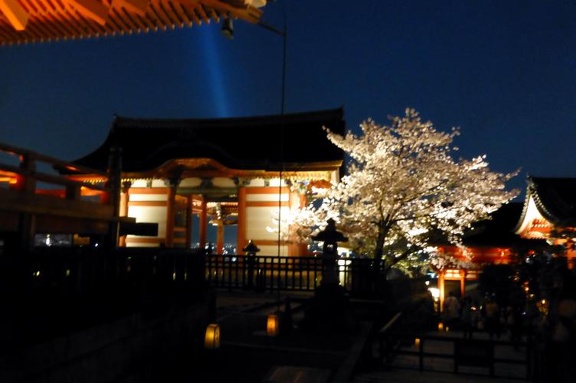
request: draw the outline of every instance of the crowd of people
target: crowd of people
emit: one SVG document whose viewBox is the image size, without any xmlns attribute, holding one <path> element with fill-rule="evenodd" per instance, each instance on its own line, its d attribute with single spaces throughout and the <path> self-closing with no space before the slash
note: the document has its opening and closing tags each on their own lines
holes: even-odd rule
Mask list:
<svg viewBox="0 0 576 383">
<path fill-rule="evenodd" d="M 521 341 L 523 336 L 533 335 L 538 326 L 538 321 L 543 315 L 533 302 L 511 304 L 501 307 L 494 295 L 488 295 L 480 299 L 468 295 L 458 298 L 454 292 L 450 292 L 443 302 L 442 317 L 445 326 L 451 329 L 462 331 L 465 338 L 472 339 L 475 333 L 483 332 L 487 333 L 490 339 L 500 339 L 505 335 L 511 341 L 517 344 Z"/>
<path fill-rule="evenodd" d="M 530 345 L 534 372 L 537 378 L 545 377 L 546 381 L 562 383 L 574 382 L 573 369 L 576 352 L 576 274 L 570 270 L 565 270 L 563 274 L 559 274 L 545 292 L 538 297 L 525 291 L 509 292 L 507 297 L 500 297 L 493 294 L 480 295 L 476 290 L 473 294 L 459 295 L 460 291 L 450 291 L 444 300 L 440 312 L 440 318 L 449 329 L 462 331 L 463 337 L 469 339 L 480 338 L 479 333 L 487 334 L 490 340 L 510 341 L 517 347 L 526 344 Z"/>
<path fill-rule="evenodd" d="M 530 342 L 541 345 L 537 349 L 545 350 L 540 354 L 541 362 L 540 368 L 550 381 L 562 383 L 573 382 L 573 356 L 576 352 L 576 281 L 572 280 L 566 282 L 562 289 L 550 301 L 530 299 L 519 300 L 501 307 L 494 295 L 488 295 L 480 299 L 465 295 L 459 299 L 452 291 L 445 299 L 442 309 L 442 320 L 450 329 L 461 330 L 465 338 L 472 339 L 475 333 L 483 332 L 487 333 L 490 339 L 501 340 L 507 340 L 518 346 L 523 342 Z"/>
</svg>

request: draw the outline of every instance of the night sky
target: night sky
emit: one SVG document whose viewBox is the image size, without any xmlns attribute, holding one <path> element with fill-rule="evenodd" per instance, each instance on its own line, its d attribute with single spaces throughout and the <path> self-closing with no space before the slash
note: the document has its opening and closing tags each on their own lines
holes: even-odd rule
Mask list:
<svg viewBox="0 0 576 383">
<path fill-rule="evenodd" d="M 505 174 L 521 167 L 521 173 L 509 186 L 524 189 L 526 175 L 576 177 L 576 1 L 563 0 L 436 0 L 276 1 L 263 7 L 263 21 L 281 30 L 287 29 L 286 79 L 284 112 L 291 113 L 344 107 L 348 128 L 357 131 L 360 123 L 368 117 L 386 125 L 388 115 L 403 115 L 406 107 L 416 108 L 424 120 L 431 120 L 439 131 L 459 127 L 462 133 L 455 143 L 464 159 L 486 154 L 491 169 Z M 279 114 L 282 110 L 283 37 L 266 29 L 237 20 L 233 40 L 225 39 L 217 22 L 189 28 L 102 38 L 0 47 L 0 141 L 67 160 L 77 159 L 96 148 L 105 138 L 115 115 L 139 118 L 216 118 Z M 250 150 L 257 150 L 257 141 L 252 138 Z"/>
</svg>

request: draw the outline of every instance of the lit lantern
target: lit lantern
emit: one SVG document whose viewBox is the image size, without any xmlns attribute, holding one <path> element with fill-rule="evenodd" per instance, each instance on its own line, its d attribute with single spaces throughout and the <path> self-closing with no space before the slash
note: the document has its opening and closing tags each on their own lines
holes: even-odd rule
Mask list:
<svg viewBox="0 0 576 383">
<path fill-rule="evenodd" d="M 267 335 L 273 337 L 278 335 L 279 333 L 279 319 L 277 315 L 271 314 L 267 316 L 267 325 L 266 327 Z"/>
<path fill-rule="evenodd" d="M 220 328 L 218 324 L 209 324 L 206 329 L 205 336 L 205 348 L 210 349 L 216 349 L 220 347 Z"/>
<path fill-rule="evenodd" d="M 438 325 L 438 331 L 442 331 L 444 330 L 444 326 L 443 322 L 439 322 Z"/>
<path fill-rule="evenodd" d="M 418 348 L 420 347 L 420 342 L 421 342 L 420 338 L 415 338 L 414 342 L 414 346 Z"/>
</svg>

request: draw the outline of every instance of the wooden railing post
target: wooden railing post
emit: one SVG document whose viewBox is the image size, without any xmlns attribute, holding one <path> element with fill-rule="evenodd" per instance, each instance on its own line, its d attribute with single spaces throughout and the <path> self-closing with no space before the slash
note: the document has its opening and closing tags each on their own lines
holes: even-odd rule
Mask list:
<svg viewBox="0 0 576 383">
<path fill-rule="evenodd" d="M 113 206 L 113 215 L 115 219 L 109 225 L 108 246 L 112 249 L 118 248 L 119 228 L 119 217 L 121 186 L 121 178 L 122 164 L 121 159 L 122 155 L 121 150 L 122 149 L 113 144 L 110 149 L 107 173 L 108 173 L 107 191 L 110 197 L 109 203 Z"/>
<path fill-rule="evenodd" d="M 19 192 L 26 194 L 34 194 L 36 187 L 35 173 L 36 169 L 36 163 L 31 153 L 24 153 L 20 155 L 20 166 L 21 172 L 18 176 L 16 187 Z M 29 212 L 24 211 L 19 213 L 19 250 L 28 253 L 30 249 L 32 249 L 34 245 L 35 228 L 36 220 L 34 214 Z"/>
<path fill-rule="evenodd" d="M 36 165 L 31 153 L 24 153 L 19 155 L 20 161 L 20 174 L 18 174 L 16 183 L 15 188 L 20 191 L 27 193 L 35 193 L 35 179 L 34 174 L 36 170 Z"/>
</svg>

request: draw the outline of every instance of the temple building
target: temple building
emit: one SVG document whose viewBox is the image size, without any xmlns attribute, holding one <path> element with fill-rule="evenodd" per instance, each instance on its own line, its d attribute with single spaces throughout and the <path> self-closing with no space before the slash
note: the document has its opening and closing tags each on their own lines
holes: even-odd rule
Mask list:
<svg viewBox="0 0 576 383">
<path fill-rule="evenodd" d="M 523 238 L 535 240 L 545 240 L 551 245 L 563 246 L 569 267 L 573 268 L 576 257 L 574 246 L 576 239 L 576 178 L 531 177 L 527 178 L 527 187 L 526 198 L 521 216 L 514 232 Z"/>
<path fill-rule="evenodd" d="M 447 264 L 443 267 L 437 269 L 439 294 L 440 302 L 451 290 L 458 296 L 464 295 L 476 288 L 480 274 L 484 266 L 499 264 L 512 264 L 518 261 L 520 254 L 528 249 L 535 249 L 546 246 L 546 241 L 533 241 L 519 236 L 514 230 L 521 216 L 524 204 L 520 202 L 512 202 L 503 205 L 497 210 L 491 214 L 491 218 L 476 223 L 465 235 L 463 239 L 463 247 L 458 247 L 452 244 L 438 245 L 439 253 L 445 255 L 447 259 L 459 259 L 460 264 Z"/>
<path fill-rule="evenodd" d="M 291 211 L 306 204 L 306 194 L 338 182 L 344 167 L 344 152 L 328 140 L 325 127 L 336 133 L 344 135 L 346 130 L 343 107 L 334 109 L 283 115 L 214 119 L 144 119 L 115 116 L 109 134 L 103 143 L 92 152 L 71 162 L 82 167 L 110 173 L 118 186 L 118 216 L 134 219 L 136 223 L 157 223 L 157 233 L 119 235 L 118 246 L 156 247 L 160 246 L 190 248 L 198 244 L 202 247 L 210 246 L 207 236 L 209 224 L 218 228 L 214 252 L 223 253 L 225 229 L 235 227 L 237 233 L 236 248 L 241 250 L 252 240 L 261 250 L 262 254 L 277 254 L 294 256 L 306 254 L 306 246 L 281 236 Z M 60 169 L 71 178 L 87 182 L 102 182 L 102 174 L 88 174 L 67 169 Z"/>
<path fill-rule="evenodd" d="M 463 294 L 474 285 L 483 266 L 489 264 L 509 264 L 517 261 L 519 255 L 544 249 L 551 250 L 554 246 L 558 246 L 566 258 L 568 267 L 574 268 L 576 260 L 576 252 L 574 244 L 576 240 L 576 178 L 535 177 L 530 175 L 527 179 L 525 202 L 506 204 L 494 213 L 491 220 L 480 222 L 464 239 L 465 248 L 470 253 L 470 258 L 465 257 L 462 250 L 454 246 L 440 247 L 440 251 L 460 259 L 466 259 L 470 261 L 469 267 L 447 267 L 438 271 L 439 279 L 440 297 L 444 297 L 450 290 Z"/>
</svg>

